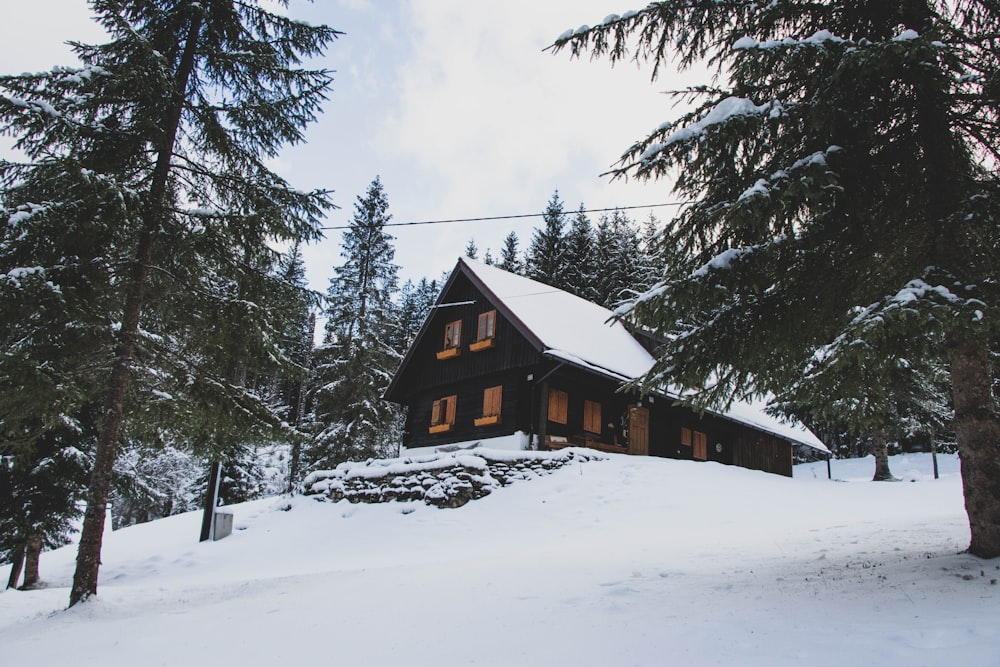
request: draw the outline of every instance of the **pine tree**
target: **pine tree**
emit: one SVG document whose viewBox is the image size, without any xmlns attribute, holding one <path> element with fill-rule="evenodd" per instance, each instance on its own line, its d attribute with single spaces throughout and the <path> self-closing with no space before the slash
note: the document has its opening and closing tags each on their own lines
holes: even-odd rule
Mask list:
<svg viewBox="0 0 1000 667">
<path fill-rule="evenodd" d="M 680 265 L 684 262 L 677 254 L 675 249 L 669 241 L 669 233 L 664 233 L 665 225 L 658 220 L 655 215 L 651 212 L 642 227 L 640 238 L 640 245 L 642 258 L 640 271 L 641 279 L 641 291 L 645 291 L 664 278 L 670 265 Z"/>
<path fill-rule="evenodd" d="M 616 210 L 611 216 L 603 215 L 599 224 L 596 235 L 596 267 L 594 273 L 594 283 L 596 291 L 596 302 L 608 308 L 614 308 L 624 300 L 633 296 L 645 285 L 649 275 L 646 271 L 646 264 L 637 232 L 630 220 L 623 212 Z"/>
<path fill-rule="evenodd" d="M 532 240 L 525 257 L 524 270 L 526 277 L 562 289 L 562 277 L 560 272 L 564 267 L 565 258 L 564 217 L 563 204 L 556 191 L 548 203 L 543 215 L 544 227 L 535 230 Z"/>
<path fill-rule="evenodd" d="M 307 437 L 302 428 L 306 405 L 306 384 L 311 364 L 314 346 L 315 326 L 315 308 L 320 304 L 316 294 L 307 288 L 301 243 L 298 238 L 277 266 L 277 274 L 290 290 L 290 298 L 280 305 L 284 311 L 287 324 L 283 331 L 282 350 L 298 368 L 298 372 L 289 377 L 278 379 L 279 401 L 278 411 L 295 430 L 288 453 L 288 473 L 286 491 L 292 491 L 300 478 L 302 445 Z"/>
<path fill-rule="evenodd" d="M 818 422 L 832 426 L 869 446 L 860 454 L 871 453 L 875 460 L 874 481 L 891 481 L 895 479 L 890 471 L 888 459 L 888 444 L 921 434 L 931 437 L 947 431 L 951 408 L 947 395 L 947 383 L 942 361 L 934 358 L 930 350 L 920 350 L 911 358 L 902 357 L 901 352 L 911 346 L 907 340 L 898 340 L 899 334 L 857 336 L 849 327 L 832 345 L 817 351 L 803 375 L 776 395 L 771 411 L 779 415 L 791 415 L 806 423 Z M 928 338 L 928 345 L 941 343 Z"/>
<path fill-rule="evenodd" d="M 499 268 L 512 273 L 520 275 L 524 269 L 524 265 L 519 256 L 518 244 L 519 240 L 516 233 L 512 231 L 505 237 L 503 247 L 501 251 L 501 259 L 499 264 Z"/>
<path fill-rule="evenodd" d="M 80 515 L 78 505 L 83 499 L 86 486 L 86 474 L 90 464 L 88 453 L 96 436 L 92 415 L 79 415 L 79 419 L 60 428 L 48 429 L 29 446 L 16 449 L 12 455 L 5 455 L 0 462 L 0 561 L 14 561 L 19 553 L 24 563 L 24 581 L 21 588 L 33 588 L 40 582 L 39 560 L 42 547 L 56 548 L 67 544 L 74 523 Z M 17 586 L 17 575 L 13 573 L 8 587 Z"/>
<path fill-rule="evenodd" d="M 389 454 L 398 447 L 398 415 L 396 410 L 381 398 L 401 357 L 391 344 L 397 320 L 393 299 L 399 287 L 391 237 L 384 228 L 391 218 L 388 201 L 380 180 L 376 177 L 363 198 L 359 195 L 350 227 L 343 235 L 343 264 L 337 267 L 328 292 L 326 313 L 328 318 L 323 346 L 317 350 L 312 396 L 315 433 L 309 447 L 308 458 L 312 468 L 330 468 L 342 462 Z"/>
<path fill-rule="evenodd" d="M 130 399 L 149 398 L 130 393 L 130 380 L 154 378 L 165 370 L 185 389 L 184 402 L 162 401 L 197 414 L 205 444 L 221 433 L 229 438 L 253 430 L 262 417 L 275 424 L 265 405 L 240 382 L 242 362 L 224 373 L 220 361 L 225 349 L 239 349 L 256 364 L 271 359 L 283 363 L 273 315 L 250 299 L 275 286 L 261 271 L 273 258 L 272 243 L 317 238 L 320 213 L 328 205 L 325 193 L 297 193 L 265 165 L 283 144 L 301 140 L 303 127 L 314 117 L 330 79 L 326 72 L 299 68 L 300 58 L 318 54 L 338 33 L 328 28 L 310 26 L 264 10 L 255 3 L 146 0 L 129 2 L 93 1 L 93 10 L 113 41 L 98 46 L 74 45 L 83 67 L 0 79 L 0 116 L 30 161 L 26 165 L 2 164 L 3 184 L 28 183 L 52 193 L 36 208 L 13 187 L 5 193 L 4 207 L 18 215 L 23 231 L 14 244 L 22 247 L 41 238 L 53 212 L 66 208 L 75 227 L 89 225 L 117 243 L 80 260 L 108 267 L 113 279 L 96 285 L 86 303 L 107 322 L 114 346 L 111 367 L 99 392 L 105 399 L 70 604 L 96 593 L 105 511 L 116 451 Z M 221 336 L 204 335 L 223 324 L 231 338 L 220 346 Z M 93 195 L 76 199 L 72 190 L 89 189 Z M 181 385 L 185 365 L 193 384 Z M 80 358 L 71 353 L 71 363 L 79 374 Z"/>
<path fill-rule="evenodd" d="M 391 339 L 395 350 L 399 355 L 403 355 L 415 338 L 438 295 L 438 284 L 436 280 L 429 281 L 423 276 L 415 286 L 411 280 L 407 280 L 400 292 L 396 309 L 398 325 Z"/>
<path fill-rule="evenodd" d="M 474 260 L 478 259 L 478 248 L 473 238 L 470 239 L 465 249 L 464 254 L 467 257 Z"/>
<path fill-rule="evenodd" d="M 574 217 L 565 239 L 566 250 L 561 273 L 562 277 L 563 289 L 589 301 L 596 302 L 600 297 L 594 280 L 597 258 L 594 233 L 582 203 Z"/>
<path fill-rule="evenodd" d="M 205 463 L 182 444 L 161 442 L 153 444 L 127 439 L 116 462 L 112 498 L 113 509 L 112 518 L 115 529 L 198 509 L 204 490 L 204 480 L 200 479 Z"/>
<path fill-rule="evenodd" d="M 645 386 L 669 382 L 703 389 L 694 399 L 701 405 L 726 403 L 731 397 L 782 391 L 807 373 L 819 349 L 860 355 L 861 365 L 879 364 L 880 340 L 893 340 L 893 358 L 926 365 L 947 358 L 973 555 L 1000 557 L 1000 418 L 991 391 L 990 344 L 1000 326 L 995 266 L 1000 208 L 1000 126 L 995 123 L 998 57 L 989 40 L 1000 20 L 1000 9 L 990 3 L 913 0 L 897 3 L 698 3 L 670 0 L 561 39 L 556 47 L 609 55 L 614 62 L 627 56 L 633 36 L 640 60 L 652 61 L 654 78 L 669 56 L 685 67 L 709 57 L 720 69 L 719 83 L 686 91 L 697 108 L 628 149 L 616 173 L 646 179 L 676 174 L 676 193 L 693 203 L 678 218 L 678 237 L 700 268 L 658 286 L 634 302 L 631 317 L 670 336 Z M 854 338 L 835 344 L 849 330 Z"/>
</svg>

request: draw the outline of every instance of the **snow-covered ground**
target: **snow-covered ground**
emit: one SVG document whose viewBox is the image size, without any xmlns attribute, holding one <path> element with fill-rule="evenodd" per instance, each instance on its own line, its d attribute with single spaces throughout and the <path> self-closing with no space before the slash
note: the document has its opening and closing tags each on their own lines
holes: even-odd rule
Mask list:
<svg viewBox="0 0 1000 667">
<path fill-rule="evenodd" d="M 825 463 L 798 466 L 794 480 L 715 464 L 610 455 L 606 461 L 575 463 L 549 476 L 516 483 L 459 509 L 440 510 L 420 503 L 361 505 L 322 503 L 307 498 L 273 499 L 235 506 L 236 532 L 220 542 L 197 544 L 200 515 L 186 514 L 108 534 L 97 600 L 65 611 L 75 548 L 43 554 L 41 573 L 48 587 L 34 592 L 0 592 L 0 665 L 83 666 L 228 665 L 247 667 L 281 665 L 599 665 L 603 667 L 639 665 L 906 665 L 1000 666 L 1000 560 L 983 561 L 964 554 L 968 532 L 955 456 L 941 456 L 942 478 L 933 481 L 929 455 L 895 456 L 890 464 L 900 483 L 871 483 L 872 460 L 833 461 L 834 482 L 826 479 Z"/>
</svg>

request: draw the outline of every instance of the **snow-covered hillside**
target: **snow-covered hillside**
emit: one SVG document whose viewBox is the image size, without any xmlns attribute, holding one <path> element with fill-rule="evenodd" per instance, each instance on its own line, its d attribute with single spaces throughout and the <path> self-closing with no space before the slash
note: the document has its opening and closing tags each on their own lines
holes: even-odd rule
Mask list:
<svg viewBox="0 0 1000 667">
<path fill-rule="evenodd" d="M 65 612 L 74 548 L 43 554 L 41 573 L 49 587 L 35 592 L 0 592 L 0 665 L 238 665 L 242 667 L 303 664 L 344 665 L 810 665 L 999 665 L 1000 655 L 1000 563 L 960 554 L 969 539 L 955 457 L 942 457 L 942 479 L 932 480 L 928 456 L 894 457 L 891 467 L 901 483 L 870 483 L 871 461 L 833 461 L 834 481 L 827 481 L 825 463 L 797 467 L 794 480 L 716 464 L 609 455 L 607 460 L 573 464 L 546 477 L 513 483 L 459 509 L 441 510 L 419 503 L 360 505 L 324 503 L 305 498 L 267 500 L 234 507 L 237 530 L 224 541 L 198 544 L 199 515 L 181 515 L 107 535 L 98 599 Z"/>
</svg>

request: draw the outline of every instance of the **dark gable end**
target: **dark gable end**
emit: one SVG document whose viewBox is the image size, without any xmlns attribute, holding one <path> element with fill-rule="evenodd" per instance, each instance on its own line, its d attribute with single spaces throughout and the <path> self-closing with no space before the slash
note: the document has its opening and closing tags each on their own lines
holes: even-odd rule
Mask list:
<svg viewBox="0 0 1000 667">
<path fill-rule="evenodd" d="M 448 278 L 439 296 L 402 360 L 384 394 L 386 400 L 405 405 L 415 393 L 422 393 L 439 385 L 460 380 L 467 376 L 532 365 L 536 364 L 545 346 L 476 275 L 461 258 Z M 476 336 L 479 315 L 490 310 L 496 310 L 496 338 L 500 343 L 497 355 L 468 351 L 469 344 Z M 455 356 L 470 355 L 481 361 L 477 363 L 435 364 L 437 352 L 443 351 L 446 326 L 453 322 L 461 322 L 461 342 Z"/>
</svg>

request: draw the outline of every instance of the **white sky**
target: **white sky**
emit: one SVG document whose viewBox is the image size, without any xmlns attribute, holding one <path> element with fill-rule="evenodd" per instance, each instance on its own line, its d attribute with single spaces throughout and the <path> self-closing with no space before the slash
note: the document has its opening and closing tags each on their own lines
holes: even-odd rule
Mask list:
<svg viewBox="0 0 1000 667">
<path fill-rule="evenodd" d="M 327 225 L 348 224 L 356 198 L 380 174 L 395 222 L 521 214 L 541 211 L 556 188 L 568 210 L 647 204 L 673 201 L 668 184 L 612 183 L 600 176 L 635 139 L 680 112 L 661 91 L 681 85 L 667 76 L 650 83 L 649 72 L 628 63 L 612 69 L 606 61 L 572 61 L 566 52 L 555 55 L 541 51 L 567 28 L 601 21 L 608 13 L 625 11 L 608 0 L 507 0 L 500 2 L 457 0 L 292 0 L 288 13 L 313 23 L 324 23 L 345 32 L 318 65 L 335 71 L 333 89 L 319 122 L 309 129 L 306 144 L 288 149 L 274 166 L 298 189 L 331 188 L 341 209 L 330 213 Z M 65 40 L 100 42 L 102 37 L 84 0 L 3 0 L 3 20 L 0 24 L 0 73 L 17 73 L 75 64 Z M 489 247 L 497 257 L 505 234 L 516 230 L 523 251 L 537 219 L 449 224 L 393 229 L 402 279 L 435 278 L 452 267 L 472 237 L 483 255 Z M 310 286 L 325 291 L 333 266 L 340 263 L 340 231 L 328 231 L 326 240 L 305 250 Z M 655 209 L 660 220 L 669 219 L 675 209 Z M 644 219 L 649 211 L 637 210 L 631 217 Z"/>
</svg>

